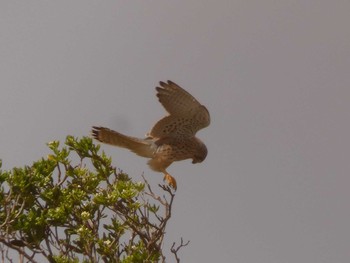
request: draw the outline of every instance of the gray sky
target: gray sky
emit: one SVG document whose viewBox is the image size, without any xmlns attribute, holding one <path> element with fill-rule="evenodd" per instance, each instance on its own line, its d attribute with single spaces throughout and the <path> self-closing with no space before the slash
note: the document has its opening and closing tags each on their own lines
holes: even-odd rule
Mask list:
<svg viewBox="0 0 350 263">
<path fill-rule="evenodd" d="M 197 134 L 206 144 L 210 152 L 205 162 L 193 166 L 189 161 L 173 164 L 168 171 L 177 178 L 178 186 L 173 216 L 167 232 L 167 246 L 181 237 L 192 242 L 180 254 L 183 262 L 238 262 L 243 263 L 348 262 L 350 255 L 350 190 L 350 145 L 349 141 L 350 87 L 349 73 L 350 63 L 350 2 L 317 0 L 253 1 L 99 1 L 82 0 L 78 1 L 0 1 L 0 153 L 5 169 L 18 165 L 30 164 L 48 153 L 45 143 L 54 139 L 63 140 L 67 134 L 78 136 L 88 135 L 92 125 L 103 125 L 134 136 L 143 136 L 165 112 L 157 101 L 154 88 L 160 80 L 172 79 L 190 92 L 210 110 L 212 125 Z M 137 180 L 143 172 L 154 186 L 161 181 L 163 176 L 150 170 L 143 159 L 123 149 L 102 146 L 113 158 L 115 164 Z"/>
</svg>

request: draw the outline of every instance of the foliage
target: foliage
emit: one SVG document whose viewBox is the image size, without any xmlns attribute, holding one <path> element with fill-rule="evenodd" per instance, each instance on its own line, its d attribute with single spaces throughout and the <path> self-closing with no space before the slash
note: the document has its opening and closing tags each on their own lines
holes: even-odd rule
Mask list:
<svg viewBox="0 0 350 263">
<path fill-rule="evenodd" d="M 79 139 L 69 136 L 62 148 L 57 140 L 47 144 L 53 153 L 29 166 L 21 168 L 14 168 L 10 171 L 0 171 L 0 250 L 3 260 L 11 261 L 10 251 L 17 252 L 22 259 L 31 262 L 40 262 L 39 258 L 45 258 L 49 262 L 125 262 L 165 262 L 165 256 L 162 247 L 167 223 L 171 216 L 171 209 L 175 194 L 168 186 L 160 185 L 162 196 L 155 194 L 146 180 L 142 182 L 133 182 L 125 173 L 118 171 L 111 164 L 111 159 L 99 151 L 99 145 L 94 145 L 91 139 L 86 137 Z M 171 250 L 177 262 L 180 261 L 177 254 L 179 248 L 187 245 L 181 239 L 181 243 L 176 249 L 173 244 Z"/>
</svg>

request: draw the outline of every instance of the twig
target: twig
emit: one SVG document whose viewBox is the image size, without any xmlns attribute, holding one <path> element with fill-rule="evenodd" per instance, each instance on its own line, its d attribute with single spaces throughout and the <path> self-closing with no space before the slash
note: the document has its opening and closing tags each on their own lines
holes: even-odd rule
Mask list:
<svg viewBox="0 0 350 263">
<path fill-rule="evenodd" d="M 176 262 L 179 263 L 180 263 L 180 259 L 177 254 L 179 250 L 183 247 L 187 246 L 190 242 L 189 240 L 185 243 L 183 242 L 183 238 L 181 238 L 181 240 L 180 245 L 175 248 L 176 243 L 174 242 L 170 250 L 174 255 L 176 259 Z"/>
</svg>

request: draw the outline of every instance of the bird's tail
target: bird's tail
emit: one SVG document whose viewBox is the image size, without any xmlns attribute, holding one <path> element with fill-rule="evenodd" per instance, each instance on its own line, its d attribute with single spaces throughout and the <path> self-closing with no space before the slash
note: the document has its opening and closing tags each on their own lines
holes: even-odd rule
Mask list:
<svg viewBox="0 0 350 263">
<path fill-rule="evenodd" d="M 136 137 L 127 136 L 120 133 L 104 127 L 96 127 L 94 126 L 92 130 L 92 136 L 99 141 L 108 144 L 124 148 L 126 148 L 143 157 L 152 158 L 154 152 L 153 147 L 153 143 L 151 140 L 135 138 Z"/>
</svg>

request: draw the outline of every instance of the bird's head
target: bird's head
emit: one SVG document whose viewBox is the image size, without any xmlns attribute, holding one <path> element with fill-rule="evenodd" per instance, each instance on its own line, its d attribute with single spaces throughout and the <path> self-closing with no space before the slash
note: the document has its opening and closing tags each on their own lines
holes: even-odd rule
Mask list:
<svg viewBox="0 0 350 263">
<path fill-rule="evenodd" d="M 196 150 L 193 156 L 192 161 L 193 164 L 198 163 L 200 163 L 204 161 L 208 153 L 207 148 L 203 142 L 196 138 L 198 143 Z"/>
</svg>

